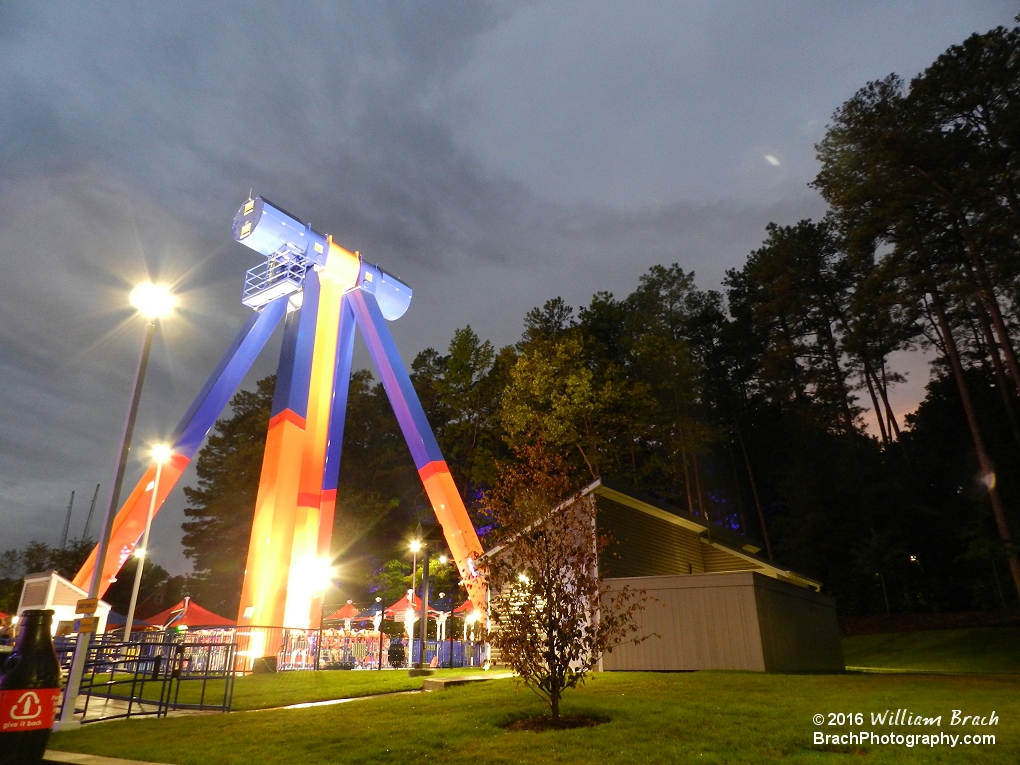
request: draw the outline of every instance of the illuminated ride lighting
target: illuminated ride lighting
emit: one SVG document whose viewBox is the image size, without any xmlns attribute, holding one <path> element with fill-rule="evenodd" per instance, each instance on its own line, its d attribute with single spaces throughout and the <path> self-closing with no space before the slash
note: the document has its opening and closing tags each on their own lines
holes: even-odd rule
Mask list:
<svg viewBox="0 0 1020 765">
<path fill-rule="evenodd" d="M 132 306 L 149 319 L 165 318 L 171 315 L 178 304 L 178 300 L 167 285 L 146 282 L 137 285 L 130 294 L 129 299 Z"/>
<path fill-rule="evenodd" d="M 284 336 L 239 611 L 238 626 L 317 627 L 321 619 L 321 597 L 334 573 L 329 558 L 355 332 L 360 329 L 470 599 L 477 610 L 485 609 L 485 580 L 473 563 L 483 550 L 386 323 L 406 314 L 413 294 L 410 286 L 259 196 L 246 201 L 233 219 L 234 239 L 261 254 L 266 260 L 248 272 L 241 301 L 254 311 L 169 439 L 169 446 L 157 456 L 112 520 L 109 550 L 130 550 L 137 545 L 150 503 L 158 511 L 277 327 L 284 323 Z M 167 287 L 150 283 L 138 286 L 131 296 L 132 304 L 152 321 L 171 314 L 178 302 Z M 101 566 L 101 598 L 126 556 L 107 555 Z M 97 562 L 95 550 L 74 579 L 79 587 L 90 581 Z M 254 636 L 246 650 L 261 651 L 262 636 Z"/>
</svg>

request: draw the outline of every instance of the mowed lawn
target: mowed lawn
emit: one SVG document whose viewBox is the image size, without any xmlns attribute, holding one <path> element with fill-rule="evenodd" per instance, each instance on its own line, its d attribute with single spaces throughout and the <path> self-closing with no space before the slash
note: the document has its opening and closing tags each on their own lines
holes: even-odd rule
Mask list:
<svg viewBox="0 0 1020 765">
<path fill-rule="evenodd" d="M 854 636 L 843 639 L 844 658 L 848 667 L 975 673 L 1020 673 L 1020 628 L 1016 627 L 979 628 L 923 631 Z"/>
<path fill-rule="evenodd" d="M 1020 761 L 1020 675 L 910 675 L 900 674 L 770 675 L 746 673 L 700 672 L 696 673 L 605 673 L 594 677 L 582 690 L 567 692 L 564 713 L 594 715 L 608 721 L 594 728 L 539 733 L 506 731 L 499 726 L 514 719 L 543 711 L 542 702 L 510 680 L 499 680 L 432 693 L 384 696 L 331 706 L 291 710 L 270 710 L 97 724 L 51 737 L 50 748 L 185 765 L 211 765 L 235 763 L 472 763 L 838 763 L 1011 763 Z M 996 745 L 923 747 L 864 745 L 813 746 L 814 731 L 832 734 L 863 730 L 902 734 L 994 734 Z M 870 714 L 902 708 L 927 717 L 942 716 L 942 726 L 898 727 L 870 723 Z M 957 708 L 967 715 L 998 715 L 998 725 L 982 728 L 950 726 L 950 717 Z M 864 725 L 815 725 L 812 716 L 861 712 Z M 289 675 L 278 675 L 265 682 L 293 683 Z"/>
<path fill-rule="evenodd" d="M 235 678 L 231 711 L 244 711 L 341 698 L 355 698 L 370 695 L 422 689 L 422 677 L 411 678 L 406 670 L 385 670 L 381 671 L 298 671 L 251 675 Z M 198 704 L 202 687 L 201 682 L 182 682 L 177 700 L 181 704 Z M 212 705 L 221 702 L 224 692 L 223 681 L 213 680 L 207 682 L 205 689 L 205 702 Z M 476 675 L 483 671 L 478 668 L 437 670 L 435 677 Z M 162 683 L 146 682 L 140 691 L 144 698 L 159 699 Z"/>
</svg>

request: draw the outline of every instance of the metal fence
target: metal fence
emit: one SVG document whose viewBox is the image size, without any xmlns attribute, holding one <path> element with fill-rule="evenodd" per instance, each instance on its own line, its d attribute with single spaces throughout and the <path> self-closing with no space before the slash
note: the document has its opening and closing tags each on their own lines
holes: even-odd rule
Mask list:
<svg viewBox="0 0 1020 765">
<path fill-rule="evenodd" d="M 188 630 L 187 637 L 189 641 L 202 644 L 236 644 L 234 668 L 237 673 L 325 669 L 375 669 L 407 667 L 417 663 L 420 650 L 417 638 L 413 642 L 413 648 L 409 649 L 406 636 L 393 638 L 373 630 L 307 629 L 253 626 L 249 627 Z M 457 640 L 445 641 L 429 640 L 427 644 L 425 662 L 440 667 L 479 667 L 485 662 L 485 643 Z"/>
<path fill-rule="evenodd" d="M 234 686 L 236 655 L 236 646 L 231 643 L 202 643 L 190 641 L 182 634 L 166 633 L 151 633 L 129 642 L 114 639 L 113 635 L 97 636 L 96 642 L 91 644 L 86 659 L 76 713 L 82 714 L 82 723 L 141 716 L 165 717 L 171 711 L 193 710 L 226 712 L 230 710 Z M 65 668 L 69 667 L 74 648 L 74 639 L 56 642 L 57 654 Z"/>
</svg>

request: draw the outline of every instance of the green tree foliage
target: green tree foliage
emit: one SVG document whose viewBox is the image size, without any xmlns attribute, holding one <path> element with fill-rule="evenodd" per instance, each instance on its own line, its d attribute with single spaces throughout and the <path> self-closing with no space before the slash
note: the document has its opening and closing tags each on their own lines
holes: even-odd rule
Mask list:
<svg viewBox="0 0 1020 765">
<path fill-rule="evenodd" d="M 1020 595 L 1020 557 L 1016 552 L 1008 504 L 996 477 L 1018 466 L 1015 456 L 1007 467 L 993 458 L 995 450 L 979 420 L 977 401 L 981 394 L 971 385 L 967 368 L 977 362 L 990 365 L 1014 442 L 1020 446 L 1017 406 L 1020 401 L 1020 366 L 1016 351 L 1016 245 L 1020 237 L 1020 213 L 1016 192 L 1020 159 L 1016 117 L 1020 109 L 1017 61 L 1020 56 L 1020 30 L 994 29 L 950 48 L 908 86 L 896 75 L 866 85 L 835 114 L 833 124 L 818 147 L 822 168 L 815 184 L 834 210 L 855 250 L 871 258 L 897 291 L 904 315 L 914 314 L 926 321 L 927 339 L 940 352 L 956 386 L 1000 540 L 1016 590 Z"/>
<path fill-rule="evenodd" d="M 487 561 L 487 577 L 491 592 L 492 630 L 488 637 L 504 663 L 514 670 L 518 680 L 548 703 L 553 721 L 560 717 L 560 702 L 564 692 L 581 685 L 605 652 L 627 639 L 639 642 L 645 636 L 634 638 L 636 613 L 645 607 L 645 593 L 626 589 L 611 594 L 600 577 L 597 559 L 606 542 L 594 535 L 594 500 L 578 497 L 555 508 L 567 483 L 564 473 L 565 465 L 538 445 L 528 448 L 528 461 L 506 469 L 487 499 L 487 506 L 500 527 L 500 545 Z"/>
<path fill-rule="evenodd" d="M 77 538 L 71 540 L 62 548 L 34 540 L 21 548 L 12 548 L 0 553 L 0 610 L 10 614 L 16 611 L 21 594 L 24 575 L 54 570 L 65 578 L 72 580 L 91 552 L 95 543 L 91 538 Z"/>
</svg>

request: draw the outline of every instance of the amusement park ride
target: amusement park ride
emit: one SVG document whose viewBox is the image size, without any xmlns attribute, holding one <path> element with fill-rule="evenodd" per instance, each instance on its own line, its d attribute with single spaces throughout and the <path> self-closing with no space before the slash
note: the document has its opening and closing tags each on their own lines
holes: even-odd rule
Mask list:
<svg viewBox="0 0 1020 765">
<path fill-rule="evenodd" d="M 155 466 L 149 468 L 116 514 L 97 596 L 101 597 L 143 535 L 151 491 L 156 491 L 155 508 L 159 509 L 279 323 L 284 322 L 284 336 L 237 622 L 239 626 L 319 627 L 322 605 L 317 576 L 329 561 L 355 330 L 360 329 L 472 603 L 482 613 L 485 609 L 485 582 L 473 565 L 482 548 L 386 323 L 400 318 L 410 306 L 412 290 L 397 278 L 342 247 L 262 197 L 248 198 L 233 220 L 233 238 L 266 257 L 265 262 L 247 271 L 242 302 L 254 311 L 170 438 L 173 452 L 156 487 Z M 73 582 L 86 589 L 92 579 L 97 553 L 95 548 Z"/>
</svg>

